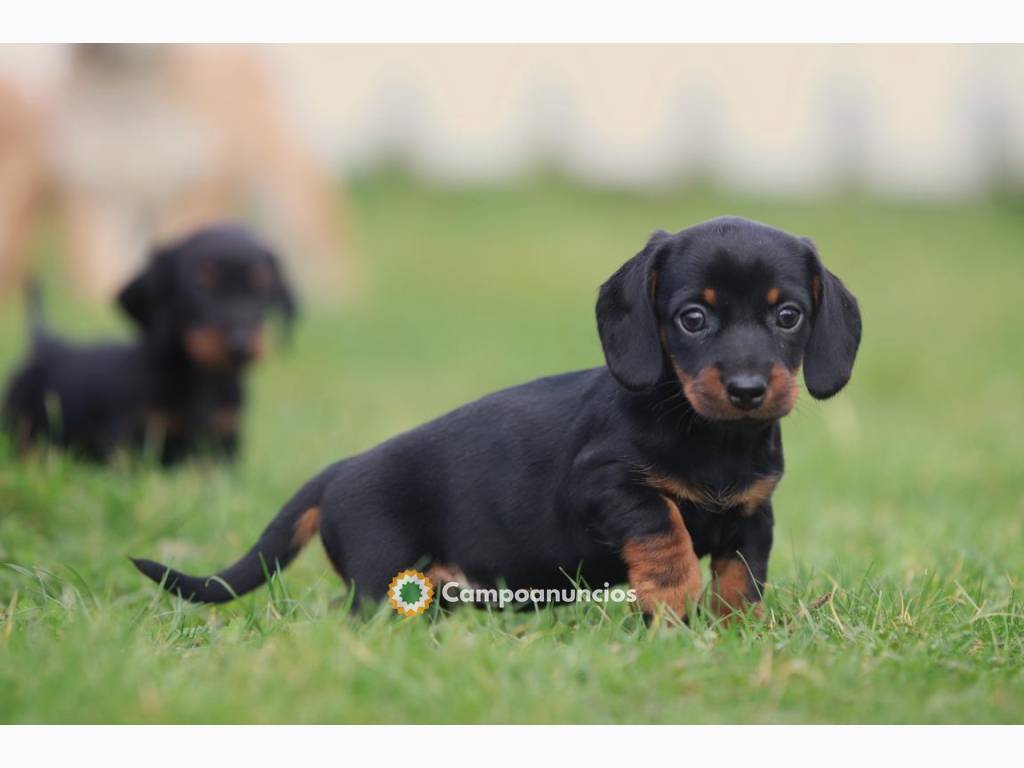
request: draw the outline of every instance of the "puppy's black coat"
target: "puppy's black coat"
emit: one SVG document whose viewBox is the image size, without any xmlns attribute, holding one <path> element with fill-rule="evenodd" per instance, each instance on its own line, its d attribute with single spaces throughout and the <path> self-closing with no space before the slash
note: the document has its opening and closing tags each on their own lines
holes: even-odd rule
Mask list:
<svg viewBox="0 0 1024 768">
<path fill-rule="evenodd" d="M 198 602 L 223 602 L 263 584 L 267 567 L 286 566 L 318 529 L 336 571 L 354 584 L 357 599 L 381 599 L 395 573 L 427 561 L 434 578 L 490 587 L 500 580 L 512 588 L 560 588 L 577 571 L 592 585 L 629 580 L 647 613 L 664 604 L 682 616 L 702 591 L 698 557 L 711 554 L 715 607 L 724 613 L 759 601 L 772 541 L 771 494 L 784 469 L 778 420 L 792 409 L 798 392 L 797 372 L 802 363 L 807 387 L 815 398 L 829 398 L 848 383 L 862 328 L 857 303 L 838 278 L 824 268 L 811 242 L 741 218 L 719 218 L 672 235 L 658 233 L 601 287 L 596 310 L 607 366 L 555 376 L 494 393 L 360 454 L 333 464 L 305 485 L 285 506 L 247 555 L 213 579 L 188 576 L 148 560 L 134 561 L 143 573 L 186 599 Z"/>
<path fill-rule="evenodd" d="M 86 458 L 104 461 L 118 448 L 138 448 L 149 442 L 165 465 L 202 450 L 233 457 L 238 447 L 238 425 L 243 398 L 242 374 L 246 366 L 261 354 L 263 322 L 268 310 L 279 309 L 290 323 L 296 308 L 276 258 L 269 249 L 241 228 L 222 225 L 206 229 L 154 253 L 147 267 L 118 294 L 119 304 L 138 326 L 138 339 L 133 343 L 82 346 L 65 342 L 47 333 L 39 316 L 38 297 L 30 297 L 31 344 L 27 361 L 11 376 L 3 403 L 3 425 L 21 449 L 37 439 L 56 444 Z"/>
</svg>

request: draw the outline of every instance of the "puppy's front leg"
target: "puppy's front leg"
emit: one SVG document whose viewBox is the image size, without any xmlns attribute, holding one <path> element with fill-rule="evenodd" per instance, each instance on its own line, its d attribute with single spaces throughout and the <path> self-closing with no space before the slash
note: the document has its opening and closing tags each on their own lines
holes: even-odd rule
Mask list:
<svg viewBox="0 0 1024 768">
<path fill-rule="evenodd" d="M 752 610 L 757 617 L 763 614 L 761 599 L 767 575 L 767 565 L 773 538 L 773 516 L 770 504 L 765 504 L 752 515 L 737 526 L 731 539 L 711 554 L 711 567 L 713 575 L 711 603 L 713 611 L 719 616 L 728 617 L 744 610 Z"/>
<path fill-rule="evenodd" d="M 644 614 L 653 614 L 661 605 L 669 608 L 680 618 L 685 618 L 700 596 L 702 582 L 699 561 L 695 553 L 692 540 L 676 503 L 661 495 L 659 501 L 663 508 L 653 529 L 626 535 L 621 555 L 627 566 L 630 586 L 635 590 Z"/>
<path fill-rule="evenodd" d="M 240 418 L 240 406 L 234 403 L 227 403 L 216 406 L 208 418 L 209 428 L 212 433 L 216 447 L 221 454 L 230 459 L 234 459 L 238 451 Z"/>
</svg>

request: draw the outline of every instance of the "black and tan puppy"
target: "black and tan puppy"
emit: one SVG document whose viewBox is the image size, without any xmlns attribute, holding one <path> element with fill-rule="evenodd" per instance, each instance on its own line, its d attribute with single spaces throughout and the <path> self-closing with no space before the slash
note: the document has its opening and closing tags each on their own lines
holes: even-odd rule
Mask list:
<svg viewBox="0 0 1024 768">
<path fill-rule="evenodd" d="M 223 602 L 263 584 L 267 568 L 285 567 L 318 530 L 336 571 L 353 584 L 358 600 L 381 598 L 397 572 L 427 562 L 438 581 L 457 575 L 480 587 L 502 582 L 511 588 L 565 588 L 567 575 L 579 572 L 590 585 L 628 580 L 647 613 L 663 604 L 682 616 L 703 591 L 698 558 L 711 555 L 715 607 L 726 612 L 760 600 L 772 541 L 772 493 L 784 470 L 779 422 L 795 405 L 801 364 L 810 394 L 825 399 L 841 390 L 850 377 L 862 329 L 857 303 L 838 278 L 824 268 L 811 242 L 745 219 L 720 218 L 674 234 L 658 233 L 601 287 L 595 310 L 607 367 L 563 374 L 497 392 L 330 467 L 308 482 L 284 507 L 248 554 L 213 578 L 188 576 L 151 561 L 134 561 L 144 574 L 185 598 L 197 602 Z"/>
<path fill-rule="evenodd" d="M 103 461 L 118 449 L 153 445 L 163 463 L 170 464 L 200 450 L 233 457 L 238 446 L 240 410 L 243 402 L 243 371 L 263 350 L 263 322 L 270 309 L 280 309 L 289 322 L 296 309 L 277 260 L 270 250 L 242 229 L 230 225 L 207 228 L 182 241 L 155 251 L 147 267 L 120 292 L 117 300 L 139 329 L 137 342 L 82 346 L 63 342 L 43 330 L 36 299 L 30 301 L 31 346 L 26 363 L 10 378 L 3 406 L 3 425 L 20 448 L 38 439 L 54 443 L 84 457 Z"/>
</svg>

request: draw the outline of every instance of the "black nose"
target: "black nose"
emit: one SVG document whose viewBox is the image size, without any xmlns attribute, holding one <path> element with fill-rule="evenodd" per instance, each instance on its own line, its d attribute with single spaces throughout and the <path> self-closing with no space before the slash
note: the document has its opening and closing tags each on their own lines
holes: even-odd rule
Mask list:
<svg viewBox="0 0 1024 768">
<path fill-rule="evenodd" d="M 767 384 L 763 376 L 757 375 L 737 375 L 728 379 L 726 383 L 726 389 L 730 402 L 739 409 L 750 410 L 755 408 L 763 402 L 767 388 Z"/>
</svg>

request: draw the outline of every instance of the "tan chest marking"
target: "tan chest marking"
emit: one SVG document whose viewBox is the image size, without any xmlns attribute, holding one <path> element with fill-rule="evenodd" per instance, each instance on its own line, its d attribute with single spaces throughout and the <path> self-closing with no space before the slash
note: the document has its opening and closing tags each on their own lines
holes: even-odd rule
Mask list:
<svg viewBox="0 0 1024 768">
<path fill-rule="evenodd" d="M 739 508 L 743 516 L 750 516 L 769 500 L 780 478 L 776 474 L 759 478 L 743 490 L 720 493 L 664 476 L 648 474 L 646 478 L 647 484 L 658 491 L 668 494 L 678 500 L 688 502 L 697 506 L 720 511 L 728 509 Z"/>
</svg>

